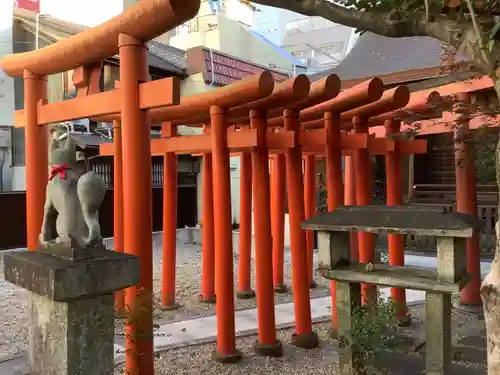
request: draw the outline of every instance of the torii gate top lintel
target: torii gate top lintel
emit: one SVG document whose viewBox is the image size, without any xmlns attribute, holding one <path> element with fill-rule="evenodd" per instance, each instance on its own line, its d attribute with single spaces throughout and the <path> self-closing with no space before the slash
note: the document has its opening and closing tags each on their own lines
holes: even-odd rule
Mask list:
<svg viewBox="0 0 500 375">
<path fill-rule="evenodd" d="M 118 53 L 118 34 L 126 34 L 143 41 L 148 41 L 157 37 L 196 16 L 200 7 L 200 0 L 142 0 L 134 6 L 127 9 L 121 14 L 100 25 L 82 32 L 64 40 L 59 41 L 40 50 L 9 55 L 0 61 L 0 67 L 9 75 L 13 77 L 22 77 L 26 70 L 37 76 L 46 76 L 70 70 L 97 62 Z"/>
</svg>

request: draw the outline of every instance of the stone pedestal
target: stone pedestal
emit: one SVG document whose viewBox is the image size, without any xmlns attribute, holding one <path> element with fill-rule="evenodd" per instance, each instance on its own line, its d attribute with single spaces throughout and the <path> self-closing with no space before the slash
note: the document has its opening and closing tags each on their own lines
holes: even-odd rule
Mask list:
<svg viewBox="0 0 500 375">
<path fill-rule="evenodd" d="M 139 279 L 139 259 L 135 256 L 94 248 L 90 259 L 70 260 L 36 251 L 7 254 L 4 258 L 5 280 L 31 291 L 30 318 L 29 375 L 86 375 L 91 374 L 112 375 L 114 366 L 114 292 L 136 284 Z"/>
</svg>

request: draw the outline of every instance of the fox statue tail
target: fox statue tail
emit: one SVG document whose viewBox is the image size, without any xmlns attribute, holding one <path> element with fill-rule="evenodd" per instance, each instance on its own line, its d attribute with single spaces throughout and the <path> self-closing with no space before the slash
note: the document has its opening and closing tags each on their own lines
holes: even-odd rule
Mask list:
<svg viewBox="0 0 500 375">
<path fill-rule="evenodd" d="M 78 180 L 77 185 L 77 195 L 80 203 L 84 221 L 88 228 L 88 236 L 84 243 L 88 246 L 96 245 L 101 239 L 100 228 L 98 218 L 98 209 L 102 202 L 106 191 L 106 188 L 103 179 L 98 175 L 91 171 L 89 171 L 81 176 Z"/>
</svg>

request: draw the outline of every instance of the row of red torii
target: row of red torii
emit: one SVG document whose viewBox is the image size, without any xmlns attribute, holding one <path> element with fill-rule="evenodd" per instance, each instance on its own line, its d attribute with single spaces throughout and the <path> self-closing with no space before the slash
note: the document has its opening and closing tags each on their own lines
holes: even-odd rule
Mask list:
<svg viewBox="0 0 500 375">
<path fill-rule="evenodd" d="M 177 154 L 203 155 L 202 300 L 217 301 L 217 346 L 215 358 L 224 362 L 239 359 L 235 337 L 232 230 L 229 155 L 241 154 L 240 253 L 238 292 L 242 295 L 250 293 L 251 213 L 253 192 L 256 271 L 256 295 L 258 310 L 258 340 L 255 351 L 265 355 L 281 355 L 281 345 L 276 339 L 274 292 L 283 290 L 284 198 L 288 196 L 292 263 L 292 284 L 295 315 L 295 333 L 291 341 L 298 346 L 311 349 L 319 343 L 312 327 L 309 287 L 312 281 L 312 237 L 300 228 L 301 221 L 315 213 L 315 158 L 324 157 L 326 161 L 327 206 L 330 211 L 343 204 L 369 205 L 372 200 L 371 155 L 386 155 L 387 205 L 402 205 L 401 155 L 426 152 L 426 141 L 394 137 L 401 131 L 401 120 L 407 112 L 430 113 L 440 95 L 431 91 L 412 93 L 403 85 L 385 91 L 382 80 L 374 78 L 342 91 L 339 77 L 332 75 L 312 84 L 303 74 L 277 84 L 267 71 L 214 91 L 186 97 L 180 97 L 180 81 L 174 77 L 148 82 L 147 50 L 145 42 L 195 16 L 200 1 L 145 0 L 107 23 L 39 51 L 9 56 L 0 65 L 9 76 L 24 76 L 25 108 L 15 114 L 15 125 L 26 127 L 27 249 L 36 250 L 41 225 L 47 179 L 47 124 L 83 118 L 113 121 L 115 126 L 114 143 L 101 146 L 102 155 L 114 155 L 115 249 L 137 255 L 140 259 L 140 282 L 116 297 L 119 310 L 126 305 L 134 323 L 127 324 L 127 371 L 136 374 L 153 374 L 152 217 L 151 154 L 165 157 L 163 236 L 162 303 L 167 308 L 175 306 L 177 175 Z M 73 79 L 79 95 L 74 99 L 47 104 L 47 75 L 74 70 Z M 99 93 L 100 64 L 103 59 L 118 52 L 120 59 L 120 88 Z M 473 279 L 461 297 L 473 304 L 479 290 L 477 240 L 468 242 L 469 266 Z M 363 262 L 375 262 L 374 236 L 368 233 L 353 234 L 352 252 Z M 473 188 L 470 167 L 457 172 L 459 209 L 469 210 L 472 202 L 468 198 Z M 402 236 L 391 234 L 389 238 L 390 263 L 401 266 L 404 260 Z M 204 127 L 204 135 L 179 136 L 178 125 Z M 400 315 L 406 314 L 404 290 L 393 290 L 392 295 L 401 307 Z M 149 124 L 162 123 L 162 139 L 151 140 Z M 386 138 L 377 138 L 369 134 L 377 126 L 385 127 Z M 332 325 L 336 327 L 336 313 L 332 308 Z M 342 156 L 345 160 L 345 179 L 342 175 Z M 466 147 L 460 144 L 457 151 L 466 153 Z M 141 320 L 132 318 L 140 312 Z M 467 128 L 466 116 L 461 123 Z"/>
</svg>

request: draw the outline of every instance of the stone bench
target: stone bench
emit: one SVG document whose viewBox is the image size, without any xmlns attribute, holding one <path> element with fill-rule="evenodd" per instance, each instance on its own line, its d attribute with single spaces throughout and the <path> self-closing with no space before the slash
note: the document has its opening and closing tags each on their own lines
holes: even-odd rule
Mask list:
<svg viewBox="0 0 500 375">
<path fill-rule="evenodd" d="M 338 317 L 339 357 L 341 375 L 355 375 L 356 354 L 353 348 L 355 343 L 352 334 L 355 323 L 353 317 L 354 311 L 361 306 L 361 283 L 426 291 L 426 373 L 430 375 L 448 375 L 451 367 L 451 295 L 461 290 L 468 282 L 466 259 L 466 239 L 481 229 L 482 222 L 475 217 L 457 213 L 444 212 L 438 209 L 431 209 L 407 206 L 390 207 L 378 206 L 343 206 L 332 212 L 320 214 L 302 223 L 304 229 L 317 231 L 321 274 L 328 279 L 336 281 L 336 305 Z M 351 260 L 350 235 L 351 231 L 360 232 L 399 234 L 431 235 L 437 238 L 437 270 L 380 264 L 359 264 Z"/>
</svg>

